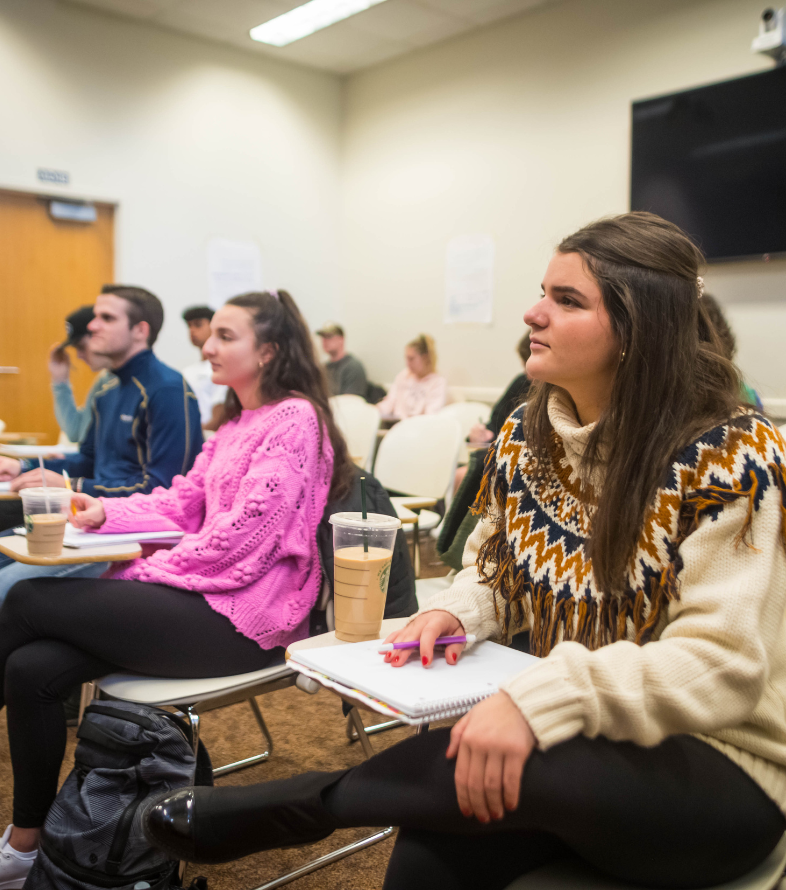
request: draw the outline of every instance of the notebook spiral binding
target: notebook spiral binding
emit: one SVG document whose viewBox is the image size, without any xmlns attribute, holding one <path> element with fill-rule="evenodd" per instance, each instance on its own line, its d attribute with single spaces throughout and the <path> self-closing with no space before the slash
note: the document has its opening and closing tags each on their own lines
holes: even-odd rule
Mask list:
<svg viewBox="0 0 786 890">
<path fill-rule="evenodd" d="M 424 711 L 418 714 L 418 719 L 428 718 L 428 720 L 440 720 L 462 715 L 484 699 L 496 693 L 498 689 L 494 688 L 480 695 L 476 695 L 458 699 L 449 699 L 430 703 L 429 711 Z"/>
</svg>

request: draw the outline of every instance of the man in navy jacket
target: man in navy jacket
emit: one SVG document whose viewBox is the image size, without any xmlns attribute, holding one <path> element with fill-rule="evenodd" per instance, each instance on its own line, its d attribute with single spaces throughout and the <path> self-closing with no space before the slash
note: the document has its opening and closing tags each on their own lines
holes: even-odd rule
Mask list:
<svg viewBox="0 0 786 890">
<path fill-rule="evenodd" d="M 203 444 L 197 400 L 181 374 L 162 363 L 151 351 L 163 322 L 163 308 L 155 296 L 142 288 L 106 285 L 94 305 L 95 317 L 88 326 L 91 336 L 91 348 L 96 354 L 108 356 L 113 374 L 95 395 L 92 422 L 78 453 L 63 460 L 46 460 L 48 486 L 63 486 L 62 470 L 66 469 L 73 480 L 75 490 L 106 497 L 126 496 L 136 492 L 147 493 L 157 486 L 169 487 L 174 476 L 188 472 Z M 41 470 L 18 463 L 20 475 L 11 482 L 14 490 L 41 485 Z"/>
<path fill-rule="evenodd" d="M 59 460 L 45 461 L 47 486 L 64 487 L 63 468 L 71 475 L 75 489 L 96 496 L 116 497 L 148 492 L 158 486 L 169 487 L 175 475 L 188 472 L 203 444 L 197 400 L 180 373 L 161 363 L 150 350 L 163 324 L 163 308 L 156 296 L 141 288 L 107 284 L 94 305 L 95 317 L 88 326 L 93 350 L 108 357 L 114 374 L 94 397 L 92 422 L 78 454 Z M 11 585 L 29 575 L 93 576 L 106 570 L 104 562 L 45 567 L 13 563 L 0 567 L 0 604 Z M 12 490 L 41 486 L 41 470 L 29 462 L 0 457 L 0 479 L 10 480 Z"/>
</svg>

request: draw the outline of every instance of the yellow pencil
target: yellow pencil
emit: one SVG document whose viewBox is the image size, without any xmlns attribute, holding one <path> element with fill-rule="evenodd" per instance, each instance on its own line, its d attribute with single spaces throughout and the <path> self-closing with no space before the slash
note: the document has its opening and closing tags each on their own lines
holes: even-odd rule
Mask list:
<svg viewBox="0 0 786 890">
<path fill-rule="evenodd" d="M 66 490 L 73 491 L 71 484 L 70 478 L 68 472 L 64 469 L 62 473 L 65 482 Z M 71 505 L 71 509 L 72 515 L 76 515 L 78 511 L 75 505 L 72 500 Z"/>
</svg>

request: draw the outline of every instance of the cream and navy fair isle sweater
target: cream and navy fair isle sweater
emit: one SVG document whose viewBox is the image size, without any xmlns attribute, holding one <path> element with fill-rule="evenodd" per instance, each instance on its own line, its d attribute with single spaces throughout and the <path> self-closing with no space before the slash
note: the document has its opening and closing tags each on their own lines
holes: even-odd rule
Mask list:
<svg viewBox="0 0 786 890">
<path fill-rule="evenodd" d="M 598 592 L 585 548 L 590 524 L 586 486 L 598 490 L 603 475 L 582 479 L 577 470 L 592 427 L 581 427 L 565 394 L 555 390 L 548 406 L 554 432 L 549 476 L 541 483 L 533 483 L 533 462 L 523 437 L 522 408 L 509 418 L 495 444 L 488 484 L 480 496 L 486 512 L 467 544 L 463 568 L 450 588 L 430 598 L 427 610 L 444 609 L 460 620 L 467 633 L 503 642 L 520 629 L 530 629 L 532 654 L 544 656 L 541 662 L 501 686 L 519 707 L 544 750 L 580 734 L 653 746 L 675 733 L 694 734 L 733 759 L 786 813 L 786 446 L 777 429 L 759 415 L 742 415 L 705 433 L 683 450 L 671 466 L 648 511 L 635 555 L 628 566 L 625 588 L 608 597 Z"/>
</svg>

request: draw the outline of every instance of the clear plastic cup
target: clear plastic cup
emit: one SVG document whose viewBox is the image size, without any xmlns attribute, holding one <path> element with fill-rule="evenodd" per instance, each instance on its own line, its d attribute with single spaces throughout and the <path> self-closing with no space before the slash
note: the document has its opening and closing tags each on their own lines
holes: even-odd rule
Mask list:
<svg viewBox="0 0 786 890">
<path fill-rule="evenodd" d="M 24 520 L 27 536 L 28 553 L 32 556 L 57 557 L 62 551 L 66 523 L 71 501 L 72 492 L 66 489 L 54 488 L 28 488 L 21 491 Z"/>
<path fill-rule="evenodd" d="M 384 614 L 390 569 L 397 531 L 401 525 L 399 519 L 381 514 L 369 513 L 364 521 L 360 512 L 334 513 L 329 519 L 333 526 L 334 548 L 334 608 L 336 637 L 344 641 L 353 642 L 378 639 Z"/>
</svg>

